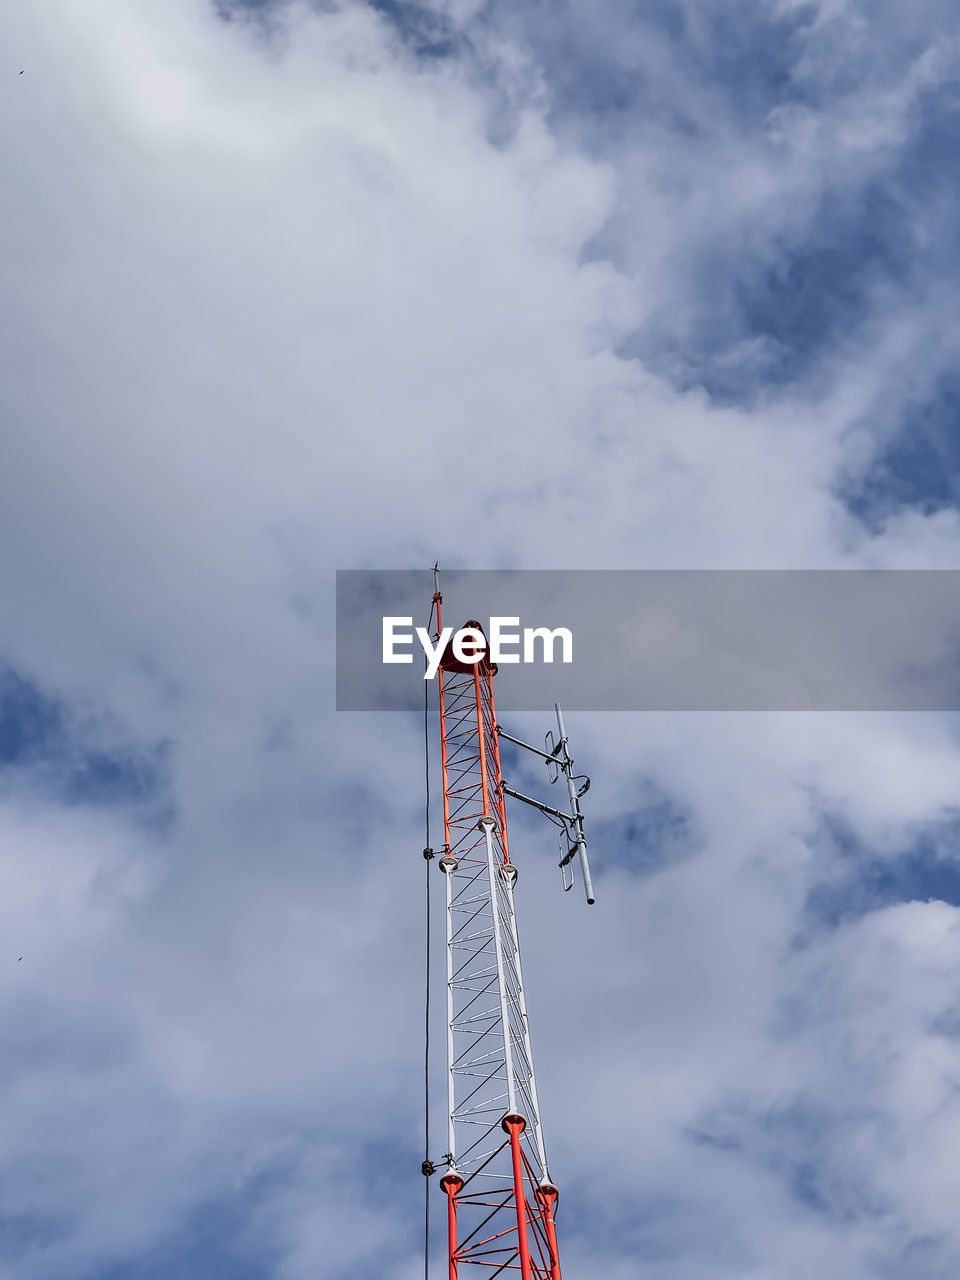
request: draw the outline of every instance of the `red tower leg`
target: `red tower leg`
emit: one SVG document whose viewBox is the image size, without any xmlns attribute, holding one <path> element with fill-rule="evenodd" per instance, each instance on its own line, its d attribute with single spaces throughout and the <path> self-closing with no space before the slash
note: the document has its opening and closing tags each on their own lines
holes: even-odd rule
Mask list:
<svg viewBox="0 0 960 1280">
<path fill-rule="evenodd" d="M 527 1124 L 521 1116 L 514 1114 L 505 1117 L 502 1124 L 510 1139 L 514 1184 L 514 1195 L 516 1206 L 519 1256 L 520 1262 L 521 1280 L 531 1280 L 532 1273 L 529 1244 L 527 1232 L 526 1199 L 523 1178 L 523 1161 L 520 1146 L 520 1135 Z"/>
<path fill-rule="evenodd" d="M 449 1280 L 457 1280 L 458 1274 L 457 1247 L 458 1247 L 457 1232 L 456 1195 L 463 1185 L 463 1180 L 457 1173 L 449 1173 L 441 1179 L 440 1186 L 447 1196 L 448 1200 L 448 1240 L 449 1262 Z"/>
<path fill-rule="evenodd" d="M 550 1280 L 561 1280 L 561 1275 L 559 1263 L 559 1254 L 554 1215 L 554 1209 L 558 1196 L 558 1191 L 552 1184 L 544 1183 L 537 1189 L 536 1197 L 541 1209 L 541 1213 L 547 1236 L 550 1253 Z"/>
</svg>

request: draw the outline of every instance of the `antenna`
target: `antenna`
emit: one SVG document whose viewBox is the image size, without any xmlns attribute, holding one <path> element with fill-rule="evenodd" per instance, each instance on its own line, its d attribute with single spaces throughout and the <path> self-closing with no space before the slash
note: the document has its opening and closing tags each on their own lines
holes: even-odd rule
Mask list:
<svg viewBox="0 0 960 1280">
<path fill-rule="evenodd" d="M 565 872 L 574 857 L 578 855 L 587 903 L 593 905 L 595 900 L 583 827 L 583 815 L 578 801 L 590 788 L 590 779 L 585 775 L 575 775 L 573 771 L 574 761 L 569 752 L 567 736 L 560 704 L 554 703 L 559 736 L 555 740 L 552 731 L 546 733 L 544 751 L 509 734 L 500 726 L 496 726 L 497 735 L 520 747 L 544 758 L 551 785 L 557 781 L 561 773 L 565 776 L 571 810 L 567 813 L 519 792 L 502 782 L 502 788 L 505 793 L 537 809 L 546 816 L 562 824 L 560 866 L 565 892 L 572 888 L 572 872 L 568 883 Z M 568 847 L 564 853 L 563 846 L 565 842 Z"/>
<path fill-rule="evenodd" d="M 532 805 L 561 826 L 564 888 L 573 856 L 578 854 L 589 903 L 594 901 L 579 801 L 590 783 L 574 774 L 560 705 L 556 705 L 558 740 L 549 735 L 545 752 L 505 733 L 497 723 L 493 687 L 497 669 L 484 650 L 475 662 L 458 659 L 449 643 L 440 658 L 437 676 L 443 804 L 444 846 L 438 865 L 445 880 L 448 1150 L 438 1163 L 447 1165 L 439 1184 L 447 1199 L 447 1251 L 450 1280 L 456 1280 L 461 1264 L 481 1280 L 518 1273 L 520 1280 L 561 1280 L 555 1217 L 558 1191 L 549 1174 L 534 1069 L 515 906 L 517 871 L 510 854 L 504 801 L 507 794 Z M 553 782 L 563 774 L 568 782 L 569 814 L 508 788 L 503 781 L 499 745 L 502 737 L 545 758 Z M 439 574 L 434 566 L 436 633 L 442 634 Z M 436 1167 L 428 1158 L 422 1170 L 429 1175 Z M 464 625 L 482 631 L 479 623 L 471 620 Z"/>
</svg>

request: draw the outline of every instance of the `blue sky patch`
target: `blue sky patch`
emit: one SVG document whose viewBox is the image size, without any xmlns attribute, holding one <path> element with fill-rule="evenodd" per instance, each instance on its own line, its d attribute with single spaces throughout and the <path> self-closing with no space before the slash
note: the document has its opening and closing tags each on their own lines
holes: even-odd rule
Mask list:
<svg viewBox="0 0 960 1280">
<path fill-rule="evenodd" d="M 831 928 L 879 909 L 905 902 L 937 900 L 960 907 L 960 858 L 949 855 L 960 850 L 960 822 L 954 820 L 918 837 L 915 842 L 897 855 L 877 856 L 855 838 L 851 831 L 832 821 L 828 828 L 832 849 L 830 878 L 822 881 L 811 890 L 805 908 L 805 923 L 813 929 Z"/>
<path fill-rule="evenodd" d="M 245 1231 L 251 1209 L 250 1196 L 242 1195 L 230 1199 L 203 1204 L 192 1212 L 184 1225 L 169 1238 L 148 1251 L 138 1252 L 135 1258 L 87 1273 L 78 1280 L 227 1280 L 271 1280 L 276 1274 L 275 1259 L 253 1256 L 249 1251 L 249 1240 Z"/>
<path fill-rule="evenodd" d="M 609 820 L 587 815 L 586 829 L 588 841 L 598 850 L 602 850 L 602 865 L 619 866 L 635 874 L 648 875 L 684 859 L 697 851 L 698 841 L 691 814 L 650 779 L 637 782 L 638 806 L 630 812 Z"/>
<path fill-rule="evenodd" d="M 877 531 L 888 517 L 909 506 L 928 514 L 960 504 L 960 376 L 951 372 L 938 379 L 932 396 L 911 408 L 896 435 L 879 454 L 864 476 L 846 487 L 841 494 L 850 511 L 868 527 Z"/>
<path fill-rule="evenodd" d="M 0 667 L 0 776 L 15 769 L 29 773 L 31 780 L 54 792 L 62 803 L 74 804 L 130 804 L 143 806 L 160 798 L 165 786 L 169 749 L 165 743 L 146 749 L 130 744 L 108 748 L 92 744 L 80 721 L 65 701 L 43 690 L 8 667 Z"/>
</svg>

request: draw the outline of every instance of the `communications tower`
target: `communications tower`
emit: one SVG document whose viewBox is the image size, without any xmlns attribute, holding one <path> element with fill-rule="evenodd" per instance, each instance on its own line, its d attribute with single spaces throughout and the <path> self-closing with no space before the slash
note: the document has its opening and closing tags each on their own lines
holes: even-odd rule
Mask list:
<svg viewBox="0 0 960 1280">
<path fill-rule="evenodd" d="M 437 675 L 439 709 L 444 841 L 439 867 L 444 876 L 446 900 L 446 1028 L 448 1116 L 446 1167 L 439 1184 L 446 1197 L 449 1280 L 517 1275 L 523 1280 L 562 1280 L 554 1215 L 559 1193 L 550 1176 L 541 1120 L 522 973 L 515 905 L 516 869 L 510 857 L 505 807 L 508 794 L 537 808 L 559 827 L 564 888 L 571 887 L 573 857 L 579 858 L 588 902 L 594 902 L 579 802 L 590 781 L 578 786 L 558 704 L 558 739 L 548 733 L 543 752 L 505 733 L 497 723 L 493 686 L 496 668 L 485 651 L 474 661 L 458 659 L 449 643 L 442 654 Z M 569 814 L 508 788 L 502 776 L 499 739 L 503 737 L 543 757 L 554 782 L 563 774 L 568 784 Z M 433 603 L 438 637 L 442 632 L 439 583 Z M 483 635 L 478 621 L 464 624 Z"/>
</svg>

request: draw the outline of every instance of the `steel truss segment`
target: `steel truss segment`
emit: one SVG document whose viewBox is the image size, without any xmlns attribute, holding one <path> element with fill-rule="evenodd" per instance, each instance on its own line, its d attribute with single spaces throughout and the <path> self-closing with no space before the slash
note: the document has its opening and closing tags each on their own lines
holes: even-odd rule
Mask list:
<svg viewBox="0 0 960 1280">
<path fill-rule="evenodd" d="M 525 1000 L 514 898 L 515 872 L 510 862 L 491 668 L 486 660 L 471 665 L 456 662 L 448 649 L 440 660 L 439 678 L 445 855 L 440 864 L 446 880 L 446 969 L 448 1116 L 450 1167 L 440 1184 L 448 1198 L 449 1275 L 454 1278 L 466 1271 L 484 1278 L 519 1273 L 521 1280 L 561 1280 L 553 1213 L 556 1195 L 548 1176 Z"/>
</svg>

